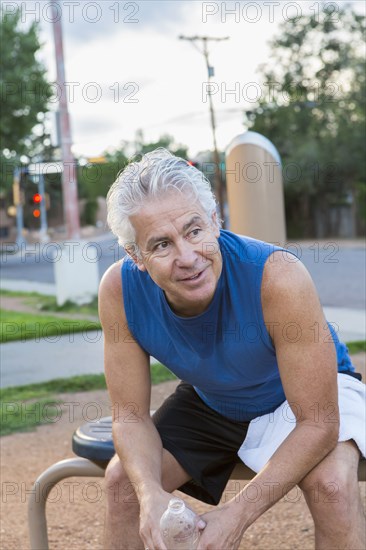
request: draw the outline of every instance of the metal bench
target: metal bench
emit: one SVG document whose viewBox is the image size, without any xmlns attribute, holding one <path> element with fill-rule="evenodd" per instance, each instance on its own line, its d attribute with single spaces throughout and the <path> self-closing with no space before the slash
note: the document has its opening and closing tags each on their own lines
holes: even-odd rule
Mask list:
<svg viewBox="0 0 366 550">
<path fill-rule="evenodd" d="M 48 542 L 46 512 L 46 504 L 48 496 L 51 490 L 57 483 L 66 478 L 75 476 L 80 477 L 104 477 L 105 469 L 109 461 L 115 453 L 112 435 L 112 417 L 105 417 L 96 422 L 87 423 L 79 427 L 75 432 L 72 439 L 72 448 L 77 457 L 59 461 L 43 472 L 36 481 L 31 492 L 28 508 L 30 543 L 32 550 L 48 550 Z M 242 463 L 235 466 L 231 478 L 237 480 L 250 480 L 257 474 Z M 366 481 L 366 460 L 360 460 L 358 473 L 359 481 Z"/>
</svg>

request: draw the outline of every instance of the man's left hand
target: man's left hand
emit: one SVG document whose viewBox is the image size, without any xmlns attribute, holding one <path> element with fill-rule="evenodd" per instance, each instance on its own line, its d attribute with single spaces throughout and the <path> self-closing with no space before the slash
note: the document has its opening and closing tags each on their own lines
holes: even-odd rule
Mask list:
<svg viewBox="0 0 366 550">
<path fill-rule="evenodd" d="M 227 505 L 215 509 L 201 516 L 201 517 L 206 523 L 206 527 L 202 530 L 197 550 L 216 550 L 219 548 L 222 550 L 238 550 L 244 532 L 243 523 L 240 519 L 240 517 L 236 517 L 231 508 Z"/>
</svg>

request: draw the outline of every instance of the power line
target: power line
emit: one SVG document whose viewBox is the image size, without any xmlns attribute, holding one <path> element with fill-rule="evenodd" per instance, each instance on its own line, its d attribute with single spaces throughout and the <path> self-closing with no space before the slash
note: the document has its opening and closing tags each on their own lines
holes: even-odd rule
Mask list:
<svg viewBox="0 0 366 550">
<path fill-rule="evenodd" d="M 220 209 L 220 216 L 224 223 L 225 222 L 224 211 L 224 189 L 220 167 L 220 160 L 217 147 L 216 134 L 216 123 L 211 91 L 211 86 L 208 86 L 208 92 L 211 124 L 213 139 L 215 174 L 215 180 L 219 203 Z M 210 84 L 212 76 L 214 76 L 214 70 L 209 61 L 208 42 L 212 41 L 218 42 L 230 39 L 227 37 L 222 37 L 196 36 L 189 37 L 180 35 L 178 39 L 190 41 L 195 48 L 203 55 L 205 59 L 208 77 L 208 81 Z M 202 42 L 203 47 L 201 50 L 196 44 L 196 42 Z"/>
</svg>

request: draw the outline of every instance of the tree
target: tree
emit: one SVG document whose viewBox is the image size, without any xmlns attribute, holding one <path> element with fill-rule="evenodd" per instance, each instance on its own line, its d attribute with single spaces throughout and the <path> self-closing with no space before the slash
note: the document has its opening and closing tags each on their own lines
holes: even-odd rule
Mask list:
<svg viewBox="0 0 366 550">
<path fill-rule="evenodd" d="M 14 14 L 7 14 L 2 9 L 0 24 L 0 42 L 1 46 L 0 67 L 1 113 L 2 120 L 0 134 L 0 155 L 7 160 L 18 159 L 24 154 L 30 156 L 41 151 L 47 143 L 43 143 L 45 139 L 43 125 L 48 102 L 52 94 L 50 85 L 46 77 L 46 68 L 38 61 L 36 56 L 41 46 L 38 37 L 38 27 L 35 22 L 27 29 L 20 28 L 21 11 L 19 10 Z"/>
<path fill-rule="evenodd" d="M 284 177 L 287 212 L 289 224 L 301 219 L 308 222 L 297 228 L 297 232 L 307 236 L 314 232 L 315 212 L 322 212 L 325 220 L 331 205 L 351 204 L 355 221 L 357 197 L 362 190 L 365 180 L 365 158 L 363 152 L 365 121 L 365 78 L 363 52 L 364 17 L 353 12 L 349 6 L 334 13 L 334 6 L 325 4 L 323 15 L 303 16 L 291 19 L 282 24 L 280 35 L 271 41 L 272 57 L 270 64 L 262 66 L 260 70 L 267 92 L 255 108 L 245 114 L 245 122 L 250 128 L 263 134 L 274 142 L 282 157 L 285 166 Z"/>
<path fill-rule="evenodd" d="M 161 136 L 158 141 L 145 143 L 142 130 L 138 130 L 136 134 L 136 138 L 134 142 L 122 141 L 118 149 L 112 151 L 110 150 L 103 153 L 106 162 L 100 163 L 93 163 L 78 167 L 79 196 L 86 200 L 86 206 L 84 214 L 85 221 L 89 223 L 94 223 L 97 206 L 97 198 L 101 196 L 105 197 L 110 187 L 115 180 L 118 174 L 126 167 L 128 163 L 135 160 L 139 160 L 142 155 L 159 147 L 163 147 L 169 150 L 176 155 L 187 159 L 187 147 L 182 145 L 177 145 L 173 137 L 168 135 Z"/>
<path fill-rule="evenodd" d="M 162 135 L 156 142 L 152 142 L 144 143 L 144 137 L 143 132 L 141 129 L 136 132 L 135 147 L 135 154 L 142 155 L 155 149 L 159 147 L 162 147 L 168 150 L 173 154 L 179 157 L 187 158 L 188 153 L 188 149 L 185 145 L 176 144 L 174 138 L 168 134 Z"/>
</svg>

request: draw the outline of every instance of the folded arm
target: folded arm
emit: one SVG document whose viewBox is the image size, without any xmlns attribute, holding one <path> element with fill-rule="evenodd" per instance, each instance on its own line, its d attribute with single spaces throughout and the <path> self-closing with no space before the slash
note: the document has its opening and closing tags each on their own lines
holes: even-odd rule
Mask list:
<svg viewBox="0 0 366 550">
<path fill-rule="evenodd" d="M 160 539 L 159 518 L 154 518 L 152 511 L 160 496 L 166 503 L 169 498 L 162 488 L 162 446 L 161 439 L 150 416 L 151 381 L 149 357 L 133 338 L 128 327 L 123 305 L 120 263 L 113 265 L 106 273 L 101 282 L 99 293 L 99 312 L 104 334 L 105 374 L 112 405 L 113 416 L 112 420 L 113 437 L 115 448 L 140 503 L 141 513 L 140 527 L 146 532 L 152 531 L 151 537 L 156 539 L 162 549 L 164 545 Z"/>
<path fill-rule="evenodd" d="M 226 504 L 217 512 L 212 512 L 204 517 L 208 524 L 203 535 L 199 548 L 214 548 L 213 542 L 221 528 L 222 536 L 219 543 L 224 547 L 237 549 L 245 531 L 253 522 L 306 476 L 337 444 L 339 427 L 336 354 L 334 345 L 311 277 L 301 263 L 288 262 L 281 253 L 276 252 L 266 263 L 262 284 L 262 302 L 265 325 L 275 327 L 271 335 L 274 343 L 281 379 L 286 397 L 296 418 L 296 427 L 280 446 L 265 466 L 237 496 Z"/>
</svg>

